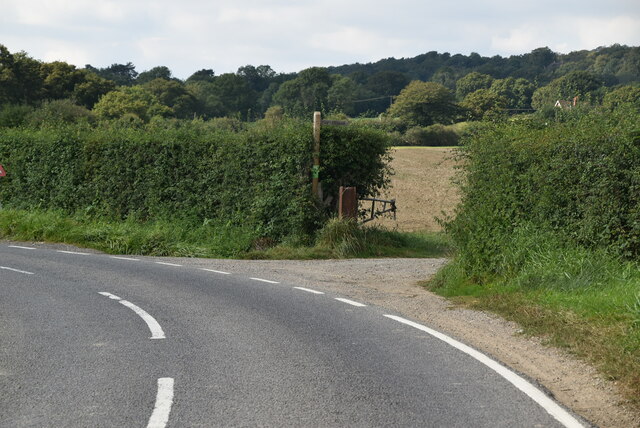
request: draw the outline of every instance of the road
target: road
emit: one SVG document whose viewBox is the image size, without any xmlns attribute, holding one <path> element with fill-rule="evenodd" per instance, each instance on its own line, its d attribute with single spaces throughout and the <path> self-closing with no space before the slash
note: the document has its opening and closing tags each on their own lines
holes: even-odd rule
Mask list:
<svg viewBox="0 0 640 428">
<path fill-rule="evenodd" d="M 582 426 L 586 425 L 522 377 L 454 339 L 388 311 L 342 296 L 322 291 L 321 285 L 312 288 L 219 269 L 215 260 L 196 264 L 188 259 L 181 260 L 131 256 L 112 256 L 80 249 L 0 242 L 0 427 L 66 427 L 333 426 L 528 427 Z"/>
</svg>

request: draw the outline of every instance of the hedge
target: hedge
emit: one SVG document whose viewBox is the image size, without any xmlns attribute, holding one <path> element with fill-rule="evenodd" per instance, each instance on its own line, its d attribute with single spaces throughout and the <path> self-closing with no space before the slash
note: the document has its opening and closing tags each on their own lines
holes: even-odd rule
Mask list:
<svg viewBox="0 0 640 428">
<path fill-rule="evenodd" d="M 640 114 L 632 109 L 613 113 L 596 110 L 584 112 L 576 111 L 561 121 L 487 124 L 470 139 L 460 151 L 465 167 L 462 179 L 462 200 L 455 217 L 445 224 L 459 250 L 460 260 L 467 273 L 474 275 L 495 274 L 514 267 L 505 266 L 505 249 L 513 235 L 520 229 L 550 231 L 563 239 L 587 248 L 602 248 L 627 258 L 640 258 L 640 135 L 638 131 Z"/>
<path fill-rule="evenodd" d="M 310 124 L 284 120 L 277 126 L 253 126 L 239 132 L 217 129 L 189 122 L 165 129 L 151 126 L 140 129 L 113 124 L 94 127 L 87 125 L 57 125 L 40 129 L 0 128 L 0 162 L 8 172 L 0 182 L 0 200 L 5 206 L 27 209 L 60 209 L 71 213 L 81 211 L 87 214 L 121 219 L 134 217 L 143 220 L 157 218 L 185 218 L 203 221 L 210 219 L 253 224 L 258 235 L 278 239 L 291 234 L 311 233 L 327 216 L 311 196 L 312 130 Z M 357 185 L 362 194 L 374 194 L 388 181 L 386 136 L 378 131 L 345 127 L 340 129 L 324 128 L 322 138 L 323 166 L 321 170 L 326 195 L 336 194 L 338 184 Z"/>
</svg>

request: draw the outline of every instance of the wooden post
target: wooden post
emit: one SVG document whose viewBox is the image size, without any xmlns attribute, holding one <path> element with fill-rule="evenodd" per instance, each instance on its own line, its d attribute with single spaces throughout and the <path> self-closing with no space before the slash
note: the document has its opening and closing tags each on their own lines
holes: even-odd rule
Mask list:
<svg viewBox="0 0 640 428">
<path fill-rule="evenodd" d="M 358 213 L 358 204 L 356 188 L 354 187 L 347 187 L 339 186 L 338 216 L 340 219 L 344 218 L 357 219 Z"/>
<path fill-rule="evenodd" d="M 313 156 L 312 179 L 312 192 L 315 197 L 319 199 L 320 198 L 319 191 L 319 181 L 320 159 L 320 138 L 321 116 L 321 112 L 314 112 L 313 121 L 313 133 L 314 143 Z"/>
</svg>

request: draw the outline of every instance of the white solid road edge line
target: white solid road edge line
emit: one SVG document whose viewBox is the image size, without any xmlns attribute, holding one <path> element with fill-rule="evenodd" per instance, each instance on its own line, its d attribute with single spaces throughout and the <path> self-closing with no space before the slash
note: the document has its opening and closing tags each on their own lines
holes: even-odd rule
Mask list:
<svg viewBox="0 0 640 428">
<path fill-rule="evenodd" d="M 154 408 L 148 423 L 147 428 L 165 428 L 168 422 L 171 409 L 173 402 L 174 378 L 158 378 L 157 385 L 158 389 Z"/>
<path fill-rule="evenodd" d="M 30 275 L 34 275 L 34 273 L 17 269 L 12 268 L 3 266 L 0 266 L 0 269 L 7 270 L 19 273 Z"/>
<path fill-rule="evenodd" d="M 159 324 L 152 316 L 142 309 L 134 304 L 126 300 L 124 300 L 119 297 L 107 292 L 98 292 L 102 295 L 118 301 L 123 305 L 134 311 L 138 315 L 145 321 L 148 327 L 152 334 L 151 339 L 166 339 L 165 333 Z"/>
<path fill-rule="evenodd" d="M 14 245 L 10 245 L 7 247 L 12 248 L 22 249 L 31 250 L 36 250 L 36 248 L 34 247 L 30 247 Z"/>
<path fill-rule="evenodd" d="M 324 294 L 326 293 L 319 291 L 302 287 L 296 287 L 298 286 L 292 288 L 304 291 L 315 294 L 320 294 L 318 295 Z"/>
<path fill-rule="evenodd" d="M 199 269 L 204 271 L 216 273 L 220 274 L 229 275 L 231 274 L 231 273 L 223 271 L 216 270 L 204 268 L 201 268 Z"/>
<path fill-rule="evenodd" d="M 253 280 L 267 283 L 274 284 L 279 284 L 279 282 L 269 280 L 258 278 L 253 278 L 253 277 L 249 279 Z"/>
<path fill-rule="evenodd" d="M 501 364 L 478 351 L 444 334 L 412 321 L 393 315 L 383 315 L 386 317 L 415 328 L 425 332 L 445 342 L 451 346 L 467 354 L 493 370 L 531 398 L 549 413 L 553 417 L 563 425 L 568 428 L 585 428 L 582 424 L 568 412 L 559 405 L 540 390 L 523 378 Z"/>
<path fill-rule="evenodd" d="M 336 298 L 334 299 L 348 304 L 353 306 L 360 307 L 364 307 L 368 305 L 366 305 L 349 299 L 343 298 Z"/>
</svg>

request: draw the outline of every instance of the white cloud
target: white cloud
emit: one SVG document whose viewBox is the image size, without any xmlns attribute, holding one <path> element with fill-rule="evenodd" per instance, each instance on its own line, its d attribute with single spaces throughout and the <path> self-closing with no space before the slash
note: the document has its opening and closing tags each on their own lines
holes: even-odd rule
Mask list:
<svg viewBox="0 0 640 428">
<path fill-rule="evenodd" d="M 349 54 L 353 56 L 355 60 L 359 58 L 364 58 L 373 59 L 381 56 L 385 52 L 393 52 L 397 55 L 406 48 L 408 42 L 400 39 L 383 37 L 374 32 L 354 27 L 344 27 L 331 32 L 312 34 L 309 40 L 310 46 L 315 49 Z"/>
<path fill-rule="evenodd" d="M 577 19 L 572 26 L 579 38 L 580 45 L 584 48 L 609 45 L 616 43 L 625 44 L 636 45 L 640 44 L 640 23 L 638 20 L 628 16 L 619 16 L 610 19 L 588 18 Z"/>
<path fill-rule="evenodd" d="M 526 23 L 505 31 L 506 35 L 494 35 L 491 40 L 491 47 L 495 50 L 510 54 L 521 54 L 542 46 L 547 46 L 556 51 L 566 53 L 572 50 L 591 49 L 601 46 L 611 45 L 616 43 L 637 46 L 640 42 L 640 20 L 627 16 L 605 17 L 584 17 L 562 16 L 539 22 Z"/>
<path fill-rule="evenodd" d="M 25 50 L 33 57 L 44 60 L 63 59 L 81 66 L 87 63 L 99 66 L 132 61 L 139 71 L 166 64 L 178 77 L 186 77 L 200 68 L 212 68 L 218 73 L 233 71 L 245 64 L 268 64 L 278 71 L 295 71 L 314 65 L 337 65 L 359 61 L 373 61 L 388 57 L 414 56 L 429 51 L 460 53 L 480 52 L 483 56 L 521 54 L 543 45 L 564 52 L 618 43 L 640 46 L 640 4 L 635 0 L 610 0 L 606 3 L 593 0 L 541 0 L 537 3 L 522 4 L 505 0 L 455 0 L 439 4 L 417 0 L 396 0 L 392 2 L 373 2 L 362 0 L 206 0 L 103 0 L 92 2 L 77 0 L 2 0 L 0 19 L 0 41 L 13 51 Z"/>
</svg>

